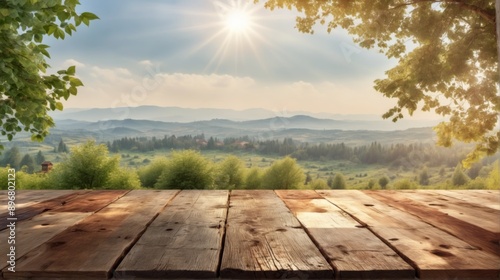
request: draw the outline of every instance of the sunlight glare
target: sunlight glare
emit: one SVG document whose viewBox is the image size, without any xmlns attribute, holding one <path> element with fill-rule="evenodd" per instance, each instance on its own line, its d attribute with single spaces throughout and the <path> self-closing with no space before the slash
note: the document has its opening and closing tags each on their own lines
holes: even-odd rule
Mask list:
<svg viewBox="0 0 500 280">
<path fill-rule="evenodd" d="M 230 31 L 233 32 L 243 32 L 248 28 L 249 28 L 250 23 L 250 19 L 248 15 L 243 11 L 236 10 L 234 11 L 233 11 L 227 15 L 226 24 Z"/>
</svg>

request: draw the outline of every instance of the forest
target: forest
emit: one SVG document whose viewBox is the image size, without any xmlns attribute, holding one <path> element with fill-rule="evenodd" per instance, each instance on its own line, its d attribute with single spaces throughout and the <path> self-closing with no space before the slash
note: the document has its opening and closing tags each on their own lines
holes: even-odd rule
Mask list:
<svg viewBox="0 0 500 280">
<path fill-rule="evenodd" d="M 325 143 L 313 144 L 295 141 L 290 138 L 260 141 L 247 136 L 221 139 L 196 135 L 153 137 L 127 137 L 99 144 L 92 140 L 70 147 L 62 139 L 50 151 L 22 154 L 16 145 L 4 152 L 1 162 L 0 178 L 7 178 L 8 168 L 17 169 L 17 189 L 130 189 L 145 188 L 168 189 L 419 189 L 500 189 L 499 154 L 485 158 L 466 170 L 462 166 L 461 161 L 468 152 L 468 145 L 459 145 L 452 148 L 437 147 L 431 144 L 417 143 L 384 145 L 376 142 L 366 145 L 350 145 L 343 143 Z M 51 172 L 42 172 L 39 165 L 47 159 L 55 159 Z"/>
</svg>

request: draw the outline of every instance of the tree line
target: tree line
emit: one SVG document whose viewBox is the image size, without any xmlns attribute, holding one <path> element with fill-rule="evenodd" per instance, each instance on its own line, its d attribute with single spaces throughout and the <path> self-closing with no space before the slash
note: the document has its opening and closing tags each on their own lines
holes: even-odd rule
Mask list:
<svg viewBox="0 0 500 280">
<path fill-rule="evenodd" d="M 96 144 L 93 140 L 75 147 L 62 162 L 55 165 L 51 172 L 30 174 L 25 170 L 20 170 L 16 176 L 16 188 L 21 189 L 133 189 L 142 188 L 169 189 L 344 189 L 349 187 L 341 172 L 336 172 L 326 180 L 319 178 L 313 180 L 297 163 L 295 159 L 288 156 L 273 161 L 271 165 L 265 168 L 251 167 L 246 167 L 242 160 L 232 154 L 219 162 L 213 162 L 195 150 L 187 150 L 175 151 L 168 157 L 159 157 L 140 169 L 129 169 L 120 166 L 120 155 L 110 155 L 106 144 Z M 481 188 L 498 188 L 500 184 L 500 170 L 499 161 L 496 161 L 486 178 L 472 179 L 463 172 L 461 166 L 457 165 L 451 182 L 454 187 Z M 376 180 L 372 178 L 365 187 L 369 189 L 385 188 L 400 189 L 418 188 L 429 184 L 429 175 L 424 167 L 417 180 L 404 179 L 392 182 L 386 175 Z M 6 179 L 8 167 L 0 168 L 0 179 Z M 15 147 L 8 151 L 10 155 L 17 152 Z"/>
<path fill-rule="evenodd" d="M 298 160 L 324 161 L 335 160 L 347 160 L 355 163 L 370 164 L 381 164 L 396 167 L 411 168 L 425 165 L 431 167 L 444 165 L 450 167 L 456 166 L 466 155 L 468 150 L 464 145 L 451 148 L 436 147 L 432 144 L 416 143 L 383 145 L 377 141 L 367 145 L 351 146 L 344 143 L 324 143 L 314 144 L 295 141 L 292 137 L 281 140 L 255 140 L 247 136 L 219 139 L 213 136 L 206 139 L 203 134 L 193 136 L 189 135 L 177 137 L 173 135 L 161 138 L 153 137 L 127 137 L 107 142 L 108 149 L 112 152 L 117 153 L 124 151 L 148 152 L 157 150 L 174 149 L 217 150 L 228 152 L 233 152 L 239 150 L 267 156 L 290 156 Z M 490 158 L 490 162 L 495 161 Z"/>
</svg>

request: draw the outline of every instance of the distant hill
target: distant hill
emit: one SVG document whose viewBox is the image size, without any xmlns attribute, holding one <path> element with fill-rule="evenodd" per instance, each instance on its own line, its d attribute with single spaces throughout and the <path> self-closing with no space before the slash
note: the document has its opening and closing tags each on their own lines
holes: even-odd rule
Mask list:
<svg viewBox="0 0 500 280">
<path fill-rule="evenodd" d="M 212 125 L 215 120 L 240 122 L 247 121 L 251 121 L 248 126 L 258 126 L 267 128 L 271 125 L 277 127 L 320 129 L 344 129 L 355 130 L 359 129 L 380 130 L 402 130 L 417 127 L 427 127 L 436 125 L 438 121 L 428 121 L 409 119 L 404 119 L 395 123 L 388 120 L 383 120 L 380 116 L 374 115 L 345 115 L 324 113 L 294 112 L 274 112 L 270 110 L 260 109 L 235 110 L 225 109 L 202 108 L 196 109 L 190 108 L 170 107 L 148 106 L 140 106 L 136 107 L 101 108 L 85 109 L 76 109 L 72 108 L 62 111 L 50 112 L 51 116 L 58 122 L 62 120 L 68 120 L 94 122 L 112 120 L 123 120 L 128 119 L 158 121 L 173 123 L 184 123 L 210 121 Z"/>
<path fill-rule="evenodd" d="M 236 121 L 224 119 L 218 119 L 190 122 L 169 122 L 131 119 L 98 121 L 94 122 L 74 120 L 56 120 L 56 127 L 50 131 L 52 135 L 71 136 L 76 137 L 91 136 L 100 140 L 111 140 L 124 137 L 136 137 L 140 136 L 153 137 L 162 137 L 166 135 L 192 135 L 203 134 L 207 137 L 213 136 L 219 138 L 249 136 L 264 140 L 273 139 L 282 139 L 286 137 L 290 137 L 300 141 L 315 142 L 338 142 L 361 143 L 380 141 L 387 143 L 416 142 L 431 142 L 435 135 L 431 128 L 414 128 L 394 131 L 391 122 L 320 119 L 305 115 L 298 115 L 290 117 L 275 117 L 256 120 L 242 121 Z M 373 128 L 383 128 L 378 130 Z"/>
</svg>

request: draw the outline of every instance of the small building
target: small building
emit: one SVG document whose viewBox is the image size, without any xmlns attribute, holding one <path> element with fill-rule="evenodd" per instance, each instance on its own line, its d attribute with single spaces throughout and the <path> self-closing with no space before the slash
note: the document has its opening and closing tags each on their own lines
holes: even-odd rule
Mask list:
<svg viewBox="0 0 500 280">
<path fill-rule="evenodd" d="M 52 169 L 53 165 L 50 161 L 45 161 L 41 163 L 42 168 L 42 172 L 48 172 Z"/>
</svg>

